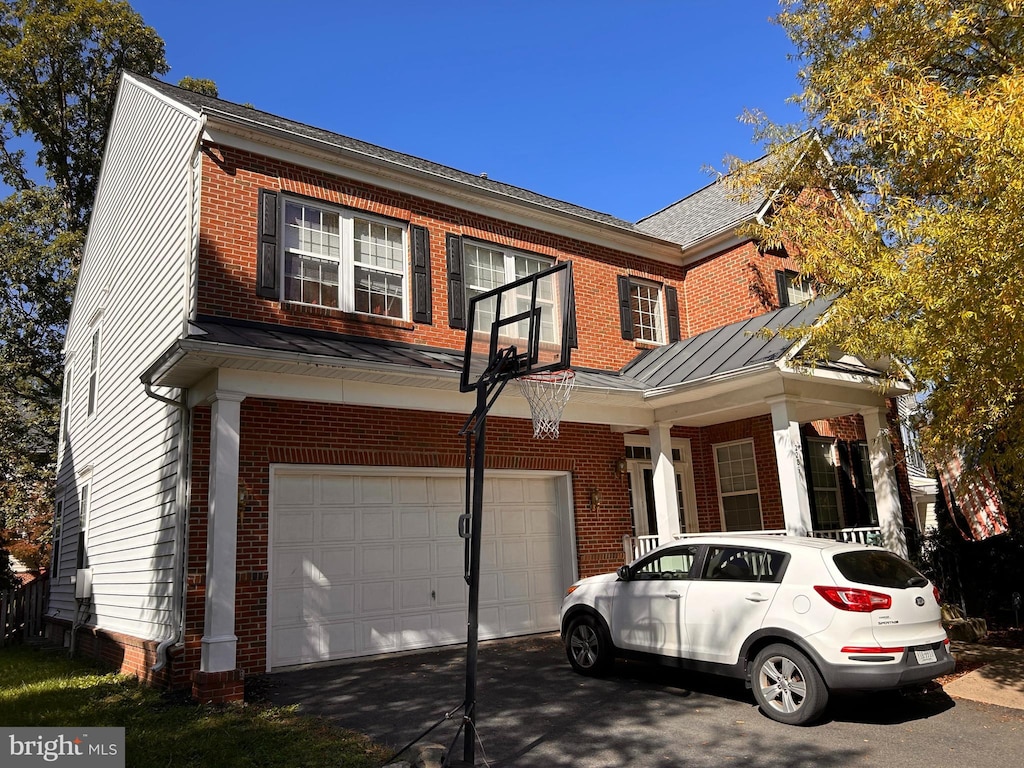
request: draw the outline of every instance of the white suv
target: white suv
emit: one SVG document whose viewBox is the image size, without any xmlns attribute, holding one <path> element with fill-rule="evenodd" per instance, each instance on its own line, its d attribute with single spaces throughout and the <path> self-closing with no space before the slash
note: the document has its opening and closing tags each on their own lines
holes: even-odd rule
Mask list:
<svg viewBox="0 0 1024 768">
<path fill-rule="evenodd" d="M 606 672 L 615 658 L 646 658 L 682 668 L 745 679 L 765 715 L 783 723 L 803 725 L 815 721 L 825 711 L 830 691 L 896 689 L 921 684 L 952 671 L 955 666 L 941 622 L 938 590 L 906 561 L 884 549 L 812 538 L 742 535 L 684 537 L 662 546 L 615 572 L 583 579 L 569 587 L 561 609 L 561 632 L 570 664 L 579 674 L 596 675 Z"/>
</svg>

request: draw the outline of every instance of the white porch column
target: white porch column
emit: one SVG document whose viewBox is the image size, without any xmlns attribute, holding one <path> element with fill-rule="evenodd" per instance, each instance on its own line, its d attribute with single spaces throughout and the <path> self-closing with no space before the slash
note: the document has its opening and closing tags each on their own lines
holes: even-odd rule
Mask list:
<svg viewBox="0 0 1024 768">
<path fill-rule="evenodd" d="M 233 392 L 218 391 L 208 400 L 211 404 L 211 432 L 208 513 L 204 632 L 201 642 L 201 672 L 222 672 L 235 670 L 237 638 L 234 633 L 239 452 L 240 422 L 240 406 L 245 395 Z"/>
<path fill-rule="evenodd" d="M 670 542 L 680 533 L 679 510 L 675 479 L 675 469 L 672 459 L 671 425 L 667 423 L 658 423 L 648 429 L 653 467 L 653 478 L 655 509 L 660 543 Z"/>
<path fill-rule="evenodd" d="M 901 556 L 907 557 L 907 547 L 897 482 L 892 456 L 886 409 L 882 407 L 865 409 L 861 412 L 866 432 L 879 526 L 881 530 L 882 545 Z"/>
<path fill-rule="evenodd" d="M 791 403 L 785 398 L 768 400 L 771 410 L 777 464 L 782 500 L 785 527 L 788 535 L 807 536 L 813 529 L 808 491 L 808 486 L 799 423 L 793 416 Z"/>
</svg>

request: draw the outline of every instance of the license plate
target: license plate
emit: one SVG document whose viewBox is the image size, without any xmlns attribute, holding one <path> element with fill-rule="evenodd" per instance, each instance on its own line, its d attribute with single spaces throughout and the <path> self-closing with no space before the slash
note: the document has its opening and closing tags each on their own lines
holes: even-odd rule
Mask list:
<svg viewBox="0 0 1024 768">
<path fill-rule="evenodd" d="M 918 664 L 936 663 L 937 658 L 934 650 L 930 648 L 914 650 Z"/>
</svg>

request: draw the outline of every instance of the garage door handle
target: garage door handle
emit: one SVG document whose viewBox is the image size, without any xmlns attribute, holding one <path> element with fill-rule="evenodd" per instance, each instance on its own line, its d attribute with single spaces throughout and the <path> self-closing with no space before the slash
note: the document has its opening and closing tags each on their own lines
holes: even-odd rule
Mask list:
<svg viewBox="0 0 1024 768">
<path fill-rule="evenodd" d="M 763 602 L 768 600 L 769 598 L 758 593 L 753 593 L 747 596 L 746 595 L 746 600 L 753 602 Z"/>
<path fill-rule="evenodd" d="M 664 596 L 670 599 L 676 600 L 680 598 L 680 594 L 676 591 L 672 591 L 665 594 Z"/>
</svg>

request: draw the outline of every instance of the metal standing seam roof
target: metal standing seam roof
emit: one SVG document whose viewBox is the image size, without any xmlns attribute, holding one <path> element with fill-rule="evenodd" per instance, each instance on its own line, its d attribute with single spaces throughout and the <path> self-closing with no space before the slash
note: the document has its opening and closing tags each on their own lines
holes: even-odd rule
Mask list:
<svg viewBox="0 0 1024 768">
<path fill-rule="evenodd" d="M 346 362 L 393 367 L 411 371 L 451 373 L 454 381 L 463 368 L 463 355 L 455 351 L 313 330 L 292 328 L 232 319 L 201 316 L 192 322 L 188 341 L 234 348 L 239 354 L 277 351 L 326 358 L 339 365 Z M 642 391 L 648 388 L 645 384 L 623 373 L 582 368 L 576 368 L 576 386 L 591 388 Z"/>
<path fill-rule="evenodd" d="M 776 331 L 785 327 L 798 327 L 813 324 L 832 302 L 827 299 L 818 299 L 807 304 L 794 305 L 702 333 L 675 343 L 644 352 L 621 370 L 622 374 L 642 382 L 651 390 L 694 382 L 778 362 L 792 347 L 794 342 Z M 767 329 L 773 332 L 769 337 L 762 332 Z"/>
</svg>

